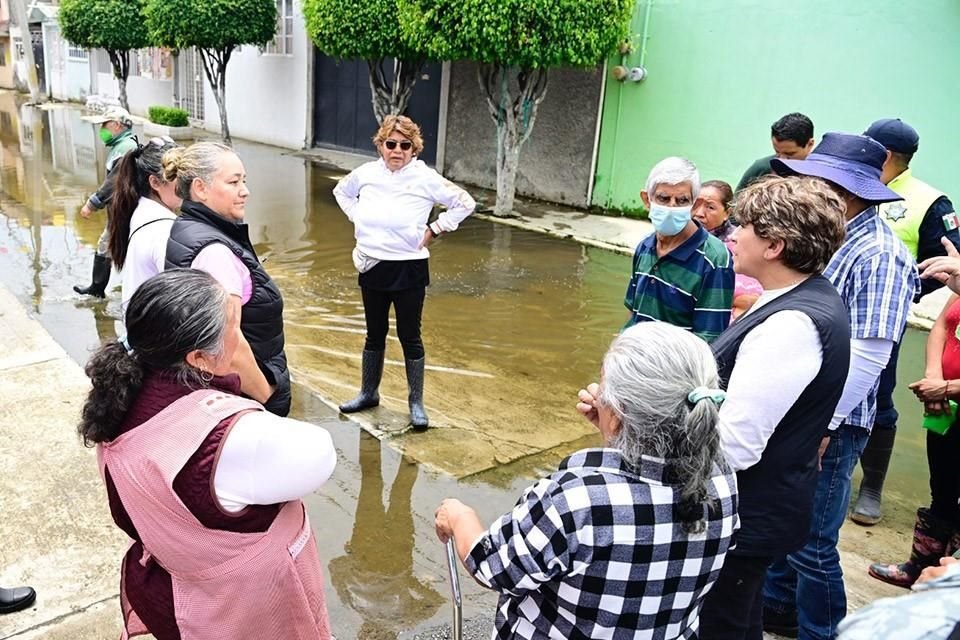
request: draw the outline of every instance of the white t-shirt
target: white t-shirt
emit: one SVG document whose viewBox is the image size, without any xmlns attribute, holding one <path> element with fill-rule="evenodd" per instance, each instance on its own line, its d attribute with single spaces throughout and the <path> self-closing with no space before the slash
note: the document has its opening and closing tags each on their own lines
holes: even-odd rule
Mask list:
<svg viewBox="0 0 960 640">
<path fill-rule="evenodd" d="M 336 467 L 337 453 L 329 432 L 322 427 L 288 418 L 283 418 L 266 411 L 257 411 L 243 414 L 230 429 L 223 443 L 214 476 L 214 491 L 222 507 L 228 512 L 235 513 L 250 505 L 269 505 L 301 498 L 317 489 L 327 481 Z"/>
<path fill-rule="evenodd" d="M 143 282 L 164 270 L 166 250 L 173 221 L 177 218 L 174 213 L 161 204 L 149 198 L 141 197 L 136 208 L 131 217 L 128 249 L 122 273 L 122 307 L 124 311 L 129 300 Z"/>
<path fill-rule="evenodd" d="M 340 180 L 333 191 L 339 206 L 354 224 L 357 247 L 364 255 L 380 260 L 407 260 L 427 258 L 430 254 L 427 248 L 419 248 L 425 234 L 429 217 L 435 205 L 444 205 L 446 209 L 433 224 L 435 233 L 455 231 L 459 224 L 474 211 L 476 203 L 466 191 L 448 180 L 420 160 L 415 159 L 398 171 L 390 171 L 381 159 L 362 165 Z"/>
<path fill-rule="evenodd" d="M 719 429 L 722 449 L 728 462 L 734 471 L 746 469 L 757 463 L 776 427 L 820 370 L 824 358 L 819 334 L 813 321 L 804 313 L 794 310 L 784 310 L 773 314 L 757 326 L 743 339 L 728 383 L 725 400 L 719 411 Z M 751 308 L 748 314 L 795 288 L 795 286 L 765 291 Z M 784 362 L 784 355 L 789 351 L 789 362 Z"/>
</svg>

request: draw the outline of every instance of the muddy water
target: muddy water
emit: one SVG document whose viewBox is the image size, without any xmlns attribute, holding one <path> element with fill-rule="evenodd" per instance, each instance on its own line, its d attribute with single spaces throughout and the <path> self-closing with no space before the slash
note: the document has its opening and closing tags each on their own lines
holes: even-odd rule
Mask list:
<svg viewBox="0 0 960 640">
<path fill-rule="evenodd" d="M 423 322 L 428 364 L 425 400 L 434 428 L 424 435 L 406 432 L 406 388 L 399 342 L 389 338 L 382 407 L 358 417 L 391 446 L 359 434 L 354 423 L 341 420 L 317 399 L 339 402 L 356 392 L 364 329 L 362 307 L 350 256 L 352 230 L 329 193 L 339 173 L 269 147 L 240 143 L 237 148 L 247 168 L 252 195 L 247 208 L 251 234 L 266 265 L 285 295 L 289 357 L 297 384 L 294 414 L 322 423 L 333 432 L 343 462 L 329 486 L 309 500 L 313 521 L 325 531 L 320 550 L 327 560 L 332 615 L 342 637 L 394 638 L 404 630 L 444 621 L 450 615 L 443 554 L 432 535 L 431 511 L 443 495 L 463 495 L 488 521 L 509 507 L 528 479 L 551 470 L 564 453 L 598 441 L 572 409 L 577 388 L 595 379 L 601 355 L 627 315 L 621 303 L 629 258 L 476 219 L 432 246 L 431 279 Z M 102 213 L 87 221 L 76 214 L 85 197 L 96 187 L 104 155 L 93 130 L 73 109 L 19 110 L 11 93 L 0 95 L 0 280 L 34 311 L 47 329 L 81 363 L 100 341 L 115 337 L 120 292 L 114 291 L 106 302 L 81 300 L 70 288 L 89 279 L 92 251 L 103 224 Z M 888 520 L 876 528 L 843 535 L 867 557 L 875 550 L 900 555 L 915 508 L 927 500 L 927 477 L 919 408 L 903 384 L 897 393 L 901 430 L 887 488 Z M 923 373 L 923 333 L 910 331 L 900 355 L 900 382 L 916 380 Z M 466 579 L 466 614 L 488 615 L 492 600 Z"/>
</svg>

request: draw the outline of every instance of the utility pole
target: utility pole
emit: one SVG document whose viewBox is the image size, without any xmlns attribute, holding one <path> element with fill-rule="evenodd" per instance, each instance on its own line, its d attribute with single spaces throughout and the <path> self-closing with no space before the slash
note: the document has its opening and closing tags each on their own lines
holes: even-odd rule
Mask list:
<svg viewBox="0 0 960 640">
<path fill-rule="evenodd" d="M 23 56 L 26 69 L 26 79 L 32 103 L 37 104 L 41 103 L 41 97 L 33 49 L 32 38 L 27 20 L 27 13 L 26 0 L 10 0 L 11 17 L 20 30 L 23 49 Z"/>
</svg>

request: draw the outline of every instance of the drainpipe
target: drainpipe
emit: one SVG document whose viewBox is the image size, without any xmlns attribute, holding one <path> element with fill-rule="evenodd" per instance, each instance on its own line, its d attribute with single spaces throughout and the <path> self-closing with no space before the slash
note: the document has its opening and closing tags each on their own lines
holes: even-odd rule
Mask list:
<svg viewBox="0 0 960 640">
<path fill-rule="evenodd" d="M 599 146 L 603 111 L 607 81 L 608 69 L 607 61 L 604 61 L 602 72 L 602 79 L 596 119 L 596 123 L 591 163 L 589 173 L 586 197 L 586 207 L 592 206 L 592 198 L 594 189 L 599 152 Z"/>
<path fill-rule="evenodd" d="M 647 51 L 647 41 L 649 37 L 649 30 L 651 10 L 654 0 L 646 0 L 646 4 L 643 21 L 640 46 L 641 47 L 640 68 L 647 69 L 644 65 Z M 611 165 L 611 170 L 608 185 L 608 201 L 615 182 L 616 164 L 616 153 L 620 138 L 619 136 L 615 136 L 613 149 L 614 159 Z M 621 79 L 617 101 L 616 122 L 618 128 L 622 118 L 622 107 L 624 88 L 624 84 Z M 626 62 L 630 55 L 629 51 L 621 55 L 621 66 L 627 67 Z"/>
</svg>

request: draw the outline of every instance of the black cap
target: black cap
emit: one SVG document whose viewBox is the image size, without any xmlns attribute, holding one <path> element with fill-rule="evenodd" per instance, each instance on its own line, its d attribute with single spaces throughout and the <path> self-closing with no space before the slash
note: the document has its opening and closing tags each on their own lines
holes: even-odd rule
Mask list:
<svg viewBox="0 0 960 640">
<path fill-rule="evenodd" d="M 912 154 L 918 150 L 919 142 L 919 136 L 915 129 L 898 119 L 889 118 L 876 121 L 863 133 L 880 143 L 887 149 L 894 152 L 906 154 Z"/>
</svg>

